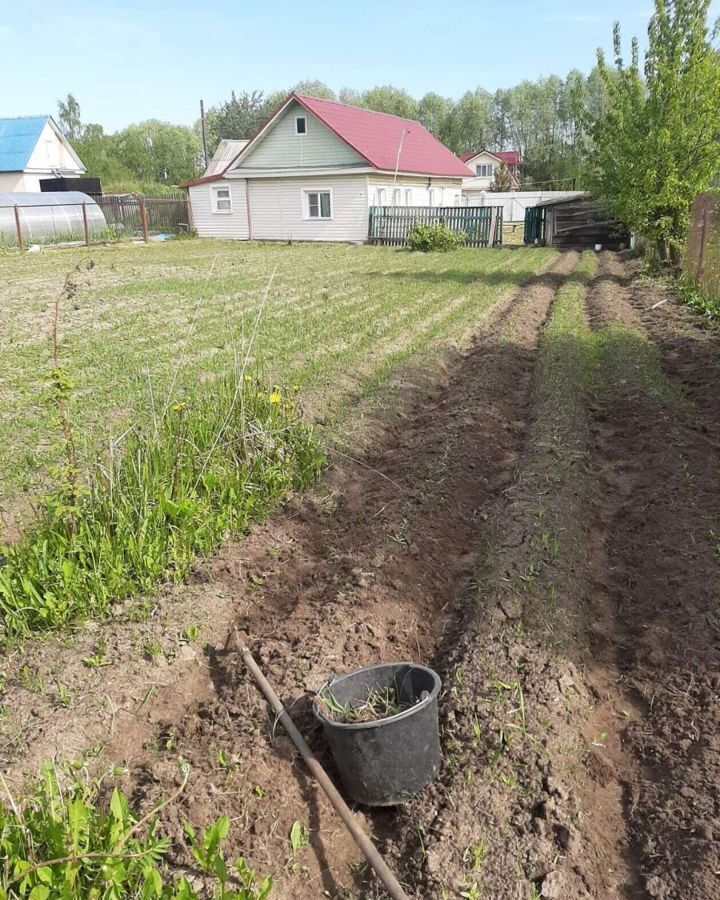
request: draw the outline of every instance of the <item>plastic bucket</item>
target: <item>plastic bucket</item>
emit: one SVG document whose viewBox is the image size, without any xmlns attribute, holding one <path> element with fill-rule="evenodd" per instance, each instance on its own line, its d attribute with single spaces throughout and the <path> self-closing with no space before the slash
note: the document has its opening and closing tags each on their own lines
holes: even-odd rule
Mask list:
<svg viewBox="0 0 720 900">
<path fill-rule="evenodd" d="M 441 760 L 438 721 L 438 697 L 441 687 L 440 677 L 432 669 L 410 663 L 397 663 L 372 666 L 330 681 L 320 690 L 320 695 L 331 695 L 340 704 L 356 707 L 365 703 L 372 692 L 394 689 L 399 702 L 412 704 L 402 711 L 386 718 L 365 722 L 334 721 L 326 715 L 323 704 L 316 700 L 314 710 L 316 717 L 322 724 L 346 792 L 355 802 L 370 806 L 388 806 L 400 804 L 418 792 L 436 776 Z"/>
</svg>

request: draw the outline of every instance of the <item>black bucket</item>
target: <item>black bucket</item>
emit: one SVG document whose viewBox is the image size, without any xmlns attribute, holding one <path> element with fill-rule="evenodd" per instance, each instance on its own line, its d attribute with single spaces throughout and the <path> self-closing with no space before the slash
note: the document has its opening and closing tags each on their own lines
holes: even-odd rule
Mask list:
<svg viewBox="0 0 720 900">
<path fill-rule="evenodd" d="M 438 721 L 438 697 L 442 681 L 430 668 L 409 663 L 373 665 L 329 682 L 320 690 L 320 695 L 330 695 L 340 704 L 355 707 L 361 706 L 372 692 L 394 689 L 401 704 L 411 704 L 407 709 L 386 718 L 365 722 L 334 721 L 325 714 L 323 704 L 315 701 L 314 713 L 322 724 L 346 791 L 355 802 L 370 806 L 388 806 L 400 804 L 419 791 L 435 777 L 441 761 Z"/>
</svg>

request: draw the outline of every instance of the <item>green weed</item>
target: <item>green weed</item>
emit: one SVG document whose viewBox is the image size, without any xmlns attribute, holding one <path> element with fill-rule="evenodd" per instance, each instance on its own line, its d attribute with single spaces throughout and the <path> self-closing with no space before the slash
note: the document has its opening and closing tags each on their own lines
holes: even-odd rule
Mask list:
<svg viewBox="0 0 720 900">
<path fill-rule="evenodd" d="M 149 591 L 163 579 L 182 580 L 197 556 L 207 554 L 227 536 L 242 534 L 251 520 L 266 515 L 289 490 L 302 488 L 317 477 L 324 459 L 311 428 L 303 422 L 294 399 L 276 388 L 267 392 L 256 378 L 235 371 L 209 384 L 203 384 L 157 413 L 149 429 L 132 428 L 104 459 L 98 459 L 85 486 L 78 482 L 72 432 L 61 417 L 67 463 L 58 475 L 57 488 L 41 502 L 37 520 L 18 541 L 1 549 L 6 563 L 0 570 L 0 634 L 9 640 L 107 613 L 113 601 Z M 86 665 L 106 664 L 100 659 L 87 658 Z"/>
<path fill-rule="evenodd" d="M 164 860 L 170 841 L 161 835 L 159 814 L 165 803 L 138 821 L 123 794 L 116 786 L 110 792 L 102 779 L 92 781 L 82 769 L 70 768 L 62 781 L 57 771 L 47 763 L 40 778 L 21 801 L 14 800 L 2 779 L 7 805 L 0 805 L 0 896 L 5 900 L 89 900 L 120 900 L 129 896 L 150 900 L 199 900 L 199 895 L 185 877 L 170 876 Z M 221 846 L 229 831 L 229 817 L 223 816 L 199 834 L 186 823 L 190 852 L 212 888 L 214 900 L 264 900 L 273 888 L 270 876 L 259 882 L 242 857 L 230 867 L 225 860 Z M 186 776 L 176 797 L 188 781 Z"/>
</svg>

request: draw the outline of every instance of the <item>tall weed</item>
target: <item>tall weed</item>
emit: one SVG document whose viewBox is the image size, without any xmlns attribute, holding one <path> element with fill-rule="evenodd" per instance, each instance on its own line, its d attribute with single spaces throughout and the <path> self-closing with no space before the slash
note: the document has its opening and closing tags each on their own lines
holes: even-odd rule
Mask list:
<svg viewBox="0 0 720 900">
<path fill-rule="evenodd" d="M 216 900 L 264 900 L 273 888 L 270 876 L 259 882 L 242 857 L 229 866 L 224 857 L 223 844 L 229 830 L 229 818 L 223 815 L 199 835 L 187 825 L 190 853 L 204 877 L 200 895 L 185 877 L 171 875 L 163 861 L 170 841 L 161 834 L 158 813 L 171 798 L 142 820 L 134 816 L 122 791 L 105 785 L 102 779 L 92 781 L 83 770 L 71 770 L 63 780 L 48 762 L 40 779 L 29 787 L 25 797 L 17 802 L 7 791 L 0 806 L 0 900 L 51 900 L 122 900 L 133 896 L 145 900 L 198 900 L 199 896 Z"/>
<path fill-rule="evenodd" d="M 252 520 L 265 516 L 286 493 L 308 486 L 318 475 L 325 459 L 311 427 L 304 422 L 294 396 L 280 389 L 265 390 L 260 380 L 239 370 L 196 386 L 190 393 L 157 412 L 150 428 L 133 427 L 98 460 L 86 480 L 80 481 L 74 464 L 72 436 L 61 413 L 60 418 L 67 463 L 56 470 L 57 487 L 40 502 L 37 518 L 20 539 L 0 550 L 0 637 L 6 641 L 107 613 L 113 601 L 152 590 L 162 579 L 182 580 L 197 556 L 211 552 L 223 539 L 242 534 Z M 67 375 L 63 372 L 63 383 L 56 387 L 65 405 L 68 388 Z M 58 381 L 57 366 L 52 375 Z"/>
</svg>

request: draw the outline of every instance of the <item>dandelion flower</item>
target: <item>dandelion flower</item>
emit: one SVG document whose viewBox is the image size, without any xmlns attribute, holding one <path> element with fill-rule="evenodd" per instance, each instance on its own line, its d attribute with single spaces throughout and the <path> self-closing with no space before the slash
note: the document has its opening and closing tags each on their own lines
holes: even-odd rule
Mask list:
<svg viewBox="0 0 720 900">
<path fill-rule="evenodd" d="M 282 399 L 281 395 L 276 391 L 269 395 L 269 399 L 270 403 L 275 404 L 279 404 Z"/>
</svg>

